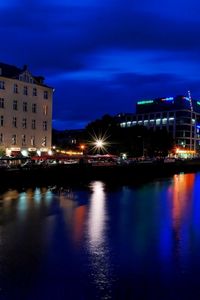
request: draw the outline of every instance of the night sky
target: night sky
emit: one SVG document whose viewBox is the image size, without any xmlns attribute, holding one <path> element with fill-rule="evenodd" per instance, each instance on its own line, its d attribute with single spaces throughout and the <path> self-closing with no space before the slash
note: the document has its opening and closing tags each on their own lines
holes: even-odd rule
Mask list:
<svg viewBox="0 0 200 300">
<path fill-rule="evenodd" d="M 199 80 L 200 68 L 200 2 L 196 0 L 169 0 L 165 1 L 157 0 L 143 0 L 139 1 L 125 0 L 0 0 L 0 34 L 1 38 L 0 53 L 0 61 L 21 67 L 26 63 L 33 75 L 43 75 L 46 79 L 46 83 L 55 88 L 54 100 L 53 127 L 57 129 L 68 129 L 83 128 L 89 122 L 107 113 L 112 115 L 122 112 L 134 112 L 136 100 L 173 96 L 179 94 L 185 95 L 189 89 L 193 98 L 200 98 L 200 84 Z"/>
</svg>

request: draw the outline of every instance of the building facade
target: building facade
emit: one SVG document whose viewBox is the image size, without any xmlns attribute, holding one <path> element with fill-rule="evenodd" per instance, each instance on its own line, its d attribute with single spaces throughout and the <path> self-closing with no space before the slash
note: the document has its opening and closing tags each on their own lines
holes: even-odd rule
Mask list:
<svg viewBox="0 0 200 300">
<path fill-rule="evenodd" d="M 177 148 L 176 151 L 180 153 L 187 152 L 193 154 L 200 151 L 200 101 L 192 99 L 189 92 L 187 97 L 181 96 L 162 98 L 153 99 L 145 100 L 138 101 L 136 105 L 136 114 L 119 114 L 118 119 L 121 127 L 128 127 L 136 125 L 142 125 L 152 129 L 161 128 L 159 129 L 165 128 L 171 133 L 175 142 Z"/>
<path fill-rule="evenodd" d="M 24 68 L 20 69 L 16 67 L 2 63 L 0 63 L 0 149 L 5 150 L 7 155 L 18 153 L 23 153 L 36 152 L 41 153 L 50 151 L 51 147 L 52 117 L 52 107 L 53 89 L 50 87 L 44 84 L 44 77 L 37 77 L 32 75 L 26 65 Z"/>
</svg>

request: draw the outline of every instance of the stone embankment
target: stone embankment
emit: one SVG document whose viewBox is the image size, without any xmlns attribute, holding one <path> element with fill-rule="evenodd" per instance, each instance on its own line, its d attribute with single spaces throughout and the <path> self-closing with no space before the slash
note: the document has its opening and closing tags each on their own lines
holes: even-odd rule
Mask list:
<svg viewBox="0 0 200 300">
<path fill-rule="evenodd" d="M 182 172 L 191 173 L 200 171 L 200 160 L 193 160 L 189 161 L 179 161 L 172 163 L 149 163 L 125 165 L 101 166 L 93 166 L 85 164 L 81 165 L 61 165 L 46 167 L 33 167 L 22 169 L 16 169 L 0 170 L 1 185 L 2 189 L 6 187 L 11 188 L 17 186 L 25 187 L 26 186 L 59 185 L 64 185 L 86 183 L 95 180 L 100 180 L 112 183 L 131 184 L 135 184 L 153 180 L 157 178 L 162 178 L 171 176 Z"/>
</svg>

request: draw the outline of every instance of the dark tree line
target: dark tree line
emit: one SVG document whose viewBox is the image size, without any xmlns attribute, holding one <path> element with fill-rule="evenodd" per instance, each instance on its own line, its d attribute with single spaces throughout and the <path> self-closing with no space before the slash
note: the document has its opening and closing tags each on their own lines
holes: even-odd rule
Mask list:
<svg viewBox="0 0 200 300">
<path fill-rule="evenodd" d="M 94 137 L 100 138 L 104 137 L 105 139 L 107 152 L 118 155 L 122 153 L 126 153 L 130 156 L 134 157 L 145 156 L 153 157 L 154 156 L 166 156 L 173 147 L 174 142 L 172 136 L 168 133 L 166 129 L 147 129 L 146 127 L 137 125 L 135 126 L 123 128 L 119 126 L 119 122 L 116 118 L 109 115 L 105 115 L 100 119 L 98 119 L 88 124 L 84 130 L 71 130 L 59 131 L 53 130 L 52 139 L 54 145 L 56 145 L 62 149 L 80 150 L 80 145 L 83 144 L 86 146 L 85 151 L 89 154 L 95 153 L 93 147 Z"/>
<path fill-rule="evenodd" d="M 108 152 L 119 155 L 121 153 L 126 153 L 130 156 L 138 157 L 143 155 L 152 157 L 153 156 L 166 156 L 170 150 L 172 150 L 174 143 L 172 136 L 168 132 L 165 128 L 153 130 L 154 129 L 147 129 L 146 127 L 137 125 L 137 126 L 128 127 L 124 128 L 120 127 L 116 118 L 112 117 L 107 114 L 100 119 L 94 121 L 88 124 L 86 128 L 86 135 L 88 139 L 95 133 L 96 136 L 102 137 L 103 135 L 107 136 L 106 142 L 108 142 L 107 147 Z"/>
</svg>

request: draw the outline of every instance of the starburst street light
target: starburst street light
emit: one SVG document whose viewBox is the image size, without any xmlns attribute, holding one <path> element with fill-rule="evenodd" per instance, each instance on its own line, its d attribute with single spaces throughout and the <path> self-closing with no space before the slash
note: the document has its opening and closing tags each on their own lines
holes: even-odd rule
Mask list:
<svg viewBox="0 0 200 300">
<path fill-rule="evenodd" d="M 94 134 L 92 136 L 93 141 L 89 143 L 92 145 L 92 150 L 98 153 L 103 152 L 107 152 L 107 147 L 109 144 L 107 141 L 107 140 L 109 136 L 105 134 L 97 136 L 94 132 Z"/>
<path fill-rule="evenodd" d="M 101 150 L 104 151 L 106 151 L 106 147 L 105 149 L 106 143 L 102 140 L 104 139 L 98 139 L 96 140 L 95 140 L 93 149 L 94 148 L 100 155 Z"/>
</svg>

